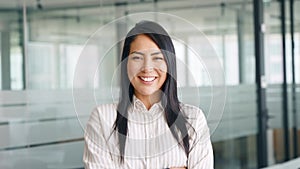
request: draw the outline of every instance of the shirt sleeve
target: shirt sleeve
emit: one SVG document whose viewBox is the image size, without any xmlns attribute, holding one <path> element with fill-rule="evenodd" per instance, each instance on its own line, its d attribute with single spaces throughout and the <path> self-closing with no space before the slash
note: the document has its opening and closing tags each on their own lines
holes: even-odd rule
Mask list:
<svg viewBox="0 0 300 169">
<path fill-rule="evenodd" d="M 198 109 L 197 116 L 196 124 L 194 126 L 195 132 L 193 144 L 192 143 L 188 159 L 188 169 L 213 169 L 214 167 L 214 162 L 212 145 L 211 143 L 209 129 L 207 125 L 206 119 L 203 113 L 200 109 Z"/>
<path fill-rule="evenodd" d="M 83 162 L 86 169 L 97 169 L 101 168 L 106 169 L 110 169 L 117 168 L 114 163 L 112 159 L 112 155 L 109 151 L 109 149 L 107 145 L 106 147 L 106 142 L 103 135 L 103 130 L 101 127 L 101 121 L 99 116 L 99 112 L 96 108 L 92 113 L 87 123 L 87 124 L 84 135 L 84 145 Z"/>
</svg>

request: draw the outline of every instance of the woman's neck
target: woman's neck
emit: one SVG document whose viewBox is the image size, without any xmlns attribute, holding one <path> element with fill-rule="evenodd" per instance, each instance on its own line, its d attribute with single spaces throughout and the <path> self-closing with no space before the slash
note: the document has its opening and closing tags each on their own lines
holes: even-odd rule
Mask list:
<svg viewBox="0 0 300 169">
<path fill-rule="evenodd" d="M 147 109 L 148 111 L 152 106 L 152 105 L 160 101 L 161 94 L 159 93 L 161 92 L 156 92 L 158 93 L 155 93 L 151 95 L 143 95 L 135 94 L 135 95 L 138 99 L 142 101 L 142 102 L 145 106 Z"/>
</svg>

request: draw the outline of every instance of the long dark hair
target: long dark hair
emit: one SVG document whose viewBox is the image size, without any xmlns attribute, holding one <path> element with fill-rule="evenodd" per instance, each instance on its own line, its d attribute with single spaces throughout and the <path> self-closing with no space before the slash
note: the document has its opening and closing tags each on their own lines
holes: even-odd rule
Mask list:
<svg viewBox="0 0 300 169">
<path fill-rule="evenodd" d="M 175 51 L 174 46 L 170 37 L 163 27 L 156 23 L 151 21 L 141 21 L 134 26 L 128 33 L 125 39 L 121 60 L 121 80 L 120 85 L 121 85 L 119 102 L 117 109 L 117 117 L 114 126 L 114 131 L 118 132 L 119 149 L 120 153 L 120 157 L 121 162 L 124 162 L 124 156 L 127 132 L 128 132 L 128 119 L 127 121 L 128 113 L 128 109 L 132 102 L 134 93 L 134 88 L 130 82 L 128 77 L 127 70 L 127 58 L 129 54 L 130 50 L 130 45 L 135 39 L 138 34 L 143 34 L 151 38 L 154 43 L 160 48 L 163 54 L 166 61 L 167 67 L 167 77 L 161 89 L 164 94 L 165 98 L 160 100 L 164 108 L 164 112 L 165 118 L 172 134 L 177 141 L 184 149 L 187 156 L 188 156 L 190 147 L 189 142 L 189 137 L 188 133 L 187 128 L 188 123 L 186 119 L 183 115 L 180 109 L 180 103 L 178 99 L 177 92 L 177 83 L 176 79 L 177 77 L 176 62 Z"/>
</svg>

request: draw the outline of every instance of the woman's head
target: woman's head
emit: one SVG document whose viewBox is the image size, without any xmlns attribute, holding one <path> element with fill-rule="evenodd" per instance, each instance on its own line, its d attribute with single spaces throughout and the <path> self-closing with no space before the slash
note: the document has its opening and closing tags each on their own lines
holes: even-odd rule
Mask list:
<svg viewBox="0 0 300 169">
<path fill-rule="evenodd" d="M 142 100 L 148 99 L 150 95 L 153 101 L 159 100 L 160 92 L 159 92 L 166 79 L 167 75 L 167 67 L 166 62 L 162 53 L 158 46 L 146 35 L 141 34 L 136 36 L 130 46 L 130 50 L 129 55 L 126 60 L 127 60 L 127 71 L 130 82 L 134 89 L 134 93 L 136 97 Z M 146 105 L 144 106 L 148 107 L 151 105 Z"/>
<path fill-rule="evenodd" d="M 128 33 L 126 37 L 121 58 L 122 64 L 121 86 L 122 94 L 121 99 L 125 99 L 129 98 L 131 100 L 134 93 L 138 97 L 143 95 L 148 96 L 154 94 L 160 94 L 160 89 L 167 97 L 167 94 L 173 93 L 177 100 L 176 66 L 176 60 L 174 47 L 171 38 L 162 26 L 154 22 L 148 21 L 141 21 L 134 26 Z"/>
</svg>

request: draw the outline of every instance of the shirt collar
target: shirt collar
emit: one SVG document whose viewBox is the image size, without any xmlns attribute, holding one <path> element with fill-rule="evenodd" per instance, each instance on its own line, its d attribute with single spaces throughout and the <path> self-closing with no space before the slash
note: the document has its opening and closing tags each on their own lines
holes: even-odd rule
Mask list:
<svg viewBox="0 0 300 169">
<path fill-rule="evenodd" d="M 161 110 L 165 110 L 164 109 L 162 105 L 161 101 L 158 102 L 152 105 L 150 109 L 148 110 L 147 109 L 142 101 L 139 99 L 134 95 L 133 96 L 133 109 L 136 110 L 142 110 L 147 112 L 147 111 L 151 111 L 153 109 L 157 109 L 157 108 Z"/>
</svg>

